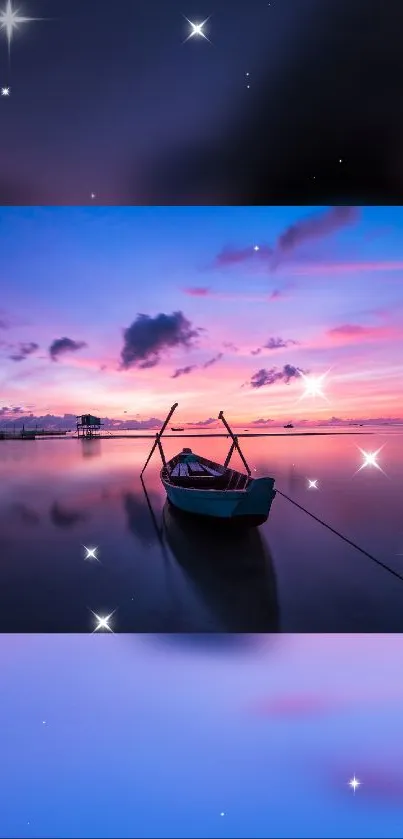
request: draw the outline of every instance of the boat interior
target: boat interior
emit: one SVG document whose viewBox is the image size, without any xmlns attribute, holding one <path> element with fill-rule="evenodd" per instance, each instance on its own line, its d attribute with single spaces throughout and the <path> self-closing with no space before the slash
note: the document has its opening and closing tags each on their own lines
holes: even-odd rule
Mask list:
<svg viewBox="0 0 403 839">
<path fill-rule="evenodd" d="M 189 488 L 227 490 L 244 490 L 252 480 L 247 475 L 236 470 L 231 469 L 199 456 L 192 460 L 186 460 L 184 453 L 180 453 L 170 460 L 162 470 L 161 475 L 162 479 L 174 485 Z"/>
</svg>

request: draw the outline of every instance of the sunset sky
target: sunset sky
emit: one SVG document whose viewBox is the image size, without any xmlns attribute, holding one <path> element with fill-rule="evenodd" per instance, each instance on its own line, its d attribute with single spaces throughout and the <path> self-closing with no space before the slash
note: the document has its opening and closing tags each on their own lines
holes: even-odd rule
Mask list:
<svg viewBox="0 0 403 839">
<path fill-rule="evenodd" d="M 174 400 L 180 402 L 176 422 L 201 422 L 216 417 L 221 408 L 235 424 L 310 420 L 403 418 L 403 375 L 403 208 L 399 207 L 255 207 L 11 208 L 0 210 L 0 280 L 3 291 L 0 315 L 1 380 L 1 424 L 32 414 L 36 418 L 88 412 L 148 428 L 150 419 L 163 419 Z M 322 396 L 307 393 L 308 382 L 322 375 Z"/>
</svg>

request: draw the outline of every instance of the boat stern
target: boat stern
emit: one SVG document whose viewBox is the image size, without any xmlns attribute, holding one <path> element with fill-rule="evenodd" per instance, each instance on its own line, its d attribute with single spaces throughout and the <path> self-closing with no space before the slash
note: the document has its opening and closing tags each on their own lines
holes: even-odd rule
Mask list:
<svg viewBox="0 0 403 839">
<path fill-rule="evenodd" d="M 275 480 L 269 477 L 255 478 L 249 490 L 239 502 L 236 507 L 233 513 L 233 518 L 252 516 L 250 517 L 259 519 L 263 523 L 268 517 L 273 500 L 276 494 L 274 487 Z"/>
</svg>

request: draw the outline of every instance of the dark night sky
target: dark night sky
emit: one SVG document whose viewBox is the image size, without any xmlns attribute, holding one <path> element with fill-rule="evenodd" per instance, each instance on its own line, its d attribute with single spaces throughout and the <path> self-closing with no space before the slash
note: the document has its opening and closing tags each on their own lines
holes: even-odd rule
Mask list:
<svg viewBox="0 0 403 839">
<path fill-rule="evenodd" d="M 0 98 L 0 202 L 4 204 L 90 204 L 92 191 L 100 204 L 351 203 L 390 203 L 403 197 L 403 0 L 263 0 L 168 0 L 97 0 L 23 0 L 15 2 L 22 14 L 49 19 L 22 25 L 13 38 L 9 69 L 5 33 L 0 32 L 0 86 L 10 85 L 12 95 Z M 212 43 L 195 37 L 183 45 L 189 29 L 182 15 L 196 22 L 212 15 L 205 30 Z"/>
</svg>

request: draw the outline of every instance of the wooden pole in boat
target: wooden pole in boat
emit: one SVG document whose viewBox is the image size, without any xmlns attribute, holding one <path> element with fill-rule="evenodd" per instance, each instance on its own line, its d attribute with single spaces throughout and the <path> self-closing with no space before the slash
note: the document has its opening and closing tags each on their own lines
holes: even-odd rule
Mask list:
<svg viewBox="0 0 403 839">
<path fill-rule="evenodd" d="M 218 418 L 222 420 L 222 421 L 233 441 L 233 446 L 237 449 L 245 467 L 248 475 L 251 475 L 251 471 L 239 446 L 238 437 L 234 435 L 223 414 L 223 411 L 220 411 Z M 232 450 L 231 453 L 232 455 Z"/>
<path fill-rule="evenodd" d="M 162 447 L 160 441 L 160 439 L 172 415 L 176 409 L 179 403 L 175 403 L 171 408 L 167 417 L 160 430 L 156 435 L 156 438 L 145 464 L 140 474 L 140 478 L 145 470 L 153 454 L 156 447 L 159 446 L 160 452 L 162 451 Z M 164 466 L 165 465 L 164 460 L 163 451 L 161 455 Z"/>
</svg>

